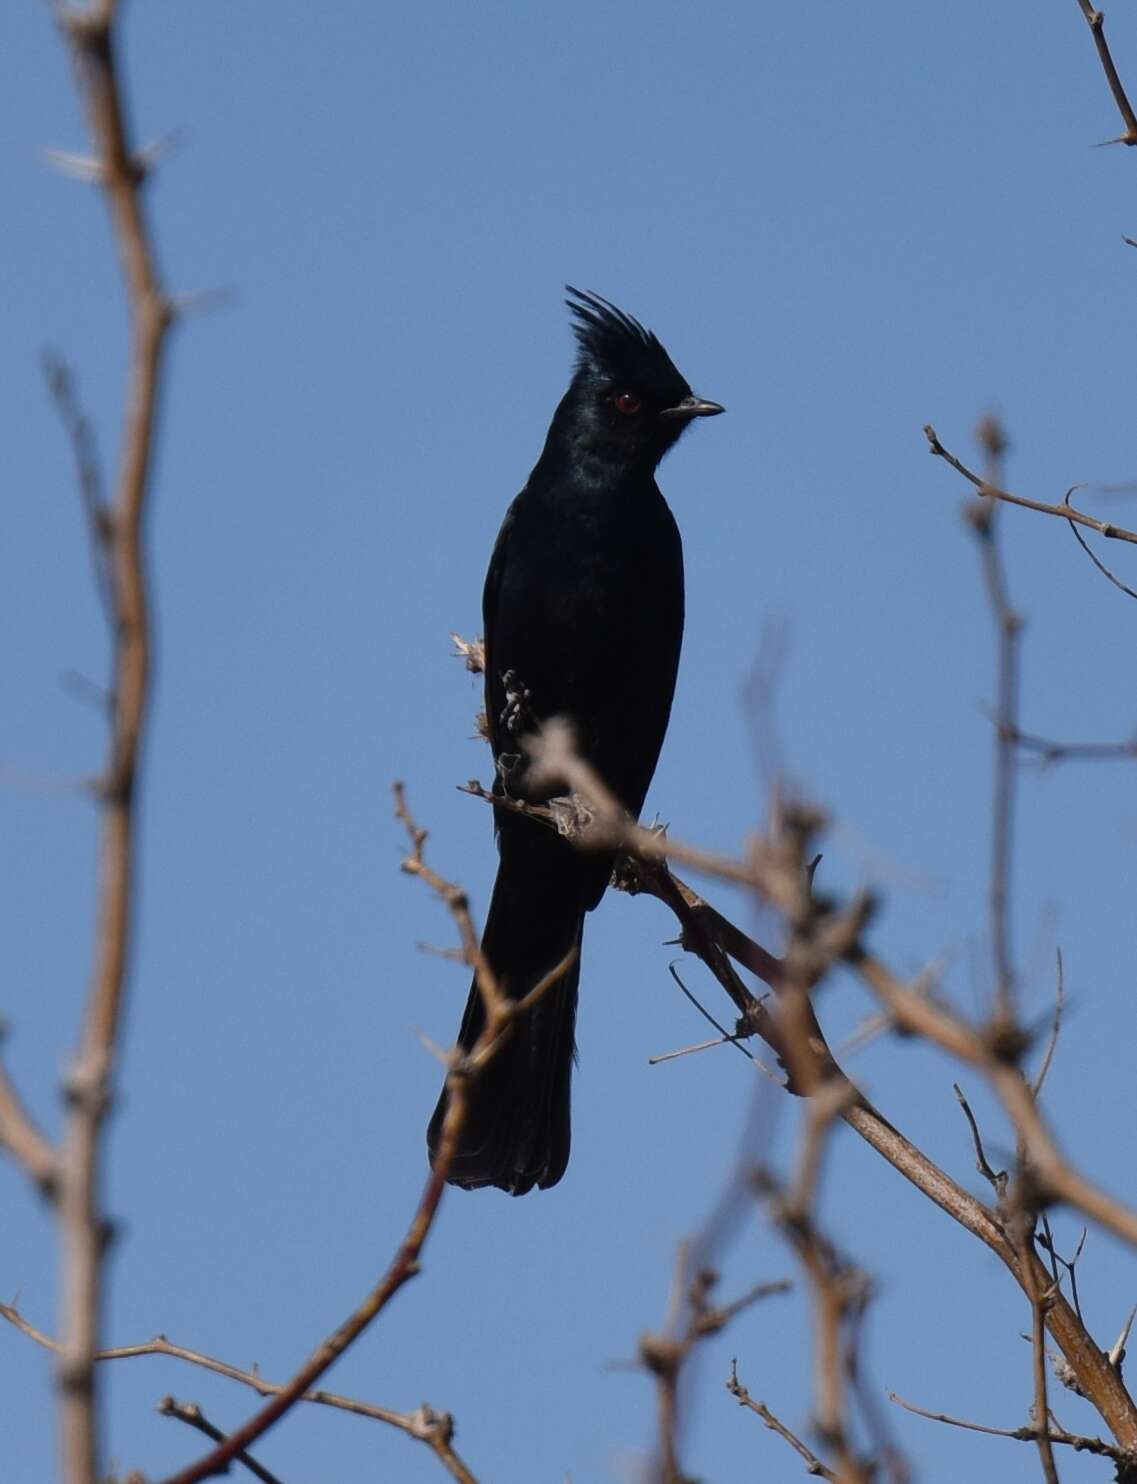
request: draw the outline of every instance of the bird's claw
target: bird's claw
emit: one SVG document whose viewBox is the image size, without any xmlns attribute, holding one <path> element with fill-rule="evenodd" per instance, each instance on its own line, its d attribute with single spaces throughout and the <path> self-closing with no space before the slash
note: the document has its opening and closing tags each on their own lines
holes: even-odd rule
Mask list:
<svg viewBox="0 0 1137 1484">
<path fill-rule="evenodd" d="M 501 679 L 505 693 L 506 703 L 501 714 L 500 723 L 504 733 L 516 737 L 536 729 L 536 723 L 530 708 L 531 693 L 521 682 L 515 671 L 510 669 L 502 672 Z"/>
</svg>

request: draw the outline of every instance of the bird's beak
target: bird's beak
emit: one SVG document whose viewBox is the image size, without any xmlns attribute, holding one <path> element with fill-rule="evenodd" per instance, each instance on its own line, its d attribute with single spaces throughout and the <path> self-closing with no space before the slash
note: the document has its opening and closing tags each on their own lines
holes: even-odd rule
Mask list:
<svg viewBox="0 0 1137 1484">
<path fill-rule="evenodd" d="M 722 405 L 690 394 L 674 406 L 660 411 L 660 417 L 684 421 L 699 417 L 715 416 L 726 411 Z"/>
</svg>

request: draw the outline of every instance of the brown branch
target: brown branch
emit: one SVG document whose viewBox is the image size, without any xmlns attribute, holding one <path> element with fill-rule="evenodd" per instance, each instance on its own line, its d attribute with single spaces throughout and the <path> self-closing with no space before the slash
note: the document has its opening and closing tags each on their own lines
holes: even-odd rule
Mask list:
<svg viewBox="0 0 1137 1484">
<path fill-rule="evenodd" d="M 979 1128 L 970 1106 L 961 1089 L 957 1083 L 952 1083 L 953 1089 L 969 1125 L 975 1152 L 977 1170 L 992 1187 L 996 1194 L 997 1204 L 1001 1207 L 1006 1195 L 1008 1180 L 1006 1170 L 995 1171 L 987 1161 Z"/>
<path fill-rule="evenodd" d="M 437 1411 L 425 1403 L 413 1412 L 405 1413 L 321 1389 L 306 1391 L 299 1400 L 341 1410 L 390 1425 L 427 1444 L 460 1484 L 476 1484 L 475 1477 L 451 1446 L 455 1428 L 454 1419 L 449 1413 Z M 162 1356 L 180 1360 L 240 1383 L 267 1397 L 279 1395 L 285 1386 L 265 1379 L 257 1370 L 245 1370 L 218 1359 L 172 1342 L 160 1333 L 147 1342 L 99 1350 L 95 1360 L 101 1362 L 150 1356 Z M 58 1342 L 32 1325 L 12 1306 L 0 1303 L 0 1315 L 31 1340 L 49 1350 L 58 1351 Z"/>
<path fill-rule="evenodd" d="M 160 1414 L 183 1422 L 216 1442 L 223 1440 L 224 1433 L 207 1420 L 197 1402 L 180 1403 L 173 1397 L 168 1395 L 159 1402 L 157 1409 Z M 263 1484 L 280 1484 L 279 1479 L 245 1452 L 241 1452 L 234 1456 Z"/>
<path fill-rule="evenodd" d="M 1121 743 L 1067 743 L 1015 730 L 1009 739 L 1023 751 L 1039 754 L 1042 762 L 1047 764 L 1069 760 L 1108 761 L 1131 759 L 1137 758 L 1137 738 Z"/>
<path fill-rule="evenodd" d="M 936 1422 L 987 1435 L 1032 1443 L 1037 1443 L 1042 1428 L 1037 1425 L 1008 1429 L 985 1425 L 926 1409 L 906 1400 L 892 1390 L 887 1393 L 890 1401 L 913 1414 Z M 1132 1470 L 1137 1459 L 1126 1451 L 1097 1438 L 1072 1434 L 1052 1424 L 1048 1430 L 1049 1442 L 1069 1446 L 1074 1450 L 1110 1458 L 1122 1468 Z M 1118 1476 L 1128 1478 L 1128 1474 Z"/>
<path fill-rule="evenodd" d="M 766 1426 L 788 1443 L 803 1461 L 808 1475 L 836 1482 L 840 1477 L 813 1453 L 811 1449 L 775 1416 L 763 1402 L 756 1401 L 738 1378 L 736 1362 L 732 1362 L 731 1373 L 726 1383 L 728 1391 L 734 1396 L 741 1406 L 748 1408 L 761 1418 Z"/>
<path fill-rule="evenodd" d="M 94 431 L 79 404 L 71 371 L 63 358 L 47 352 L 43 357 L 44 371 L 50 392 L 72 447 L 80 496 L 88 525 L 88 535 L 95 585 L 108 622 L 113 629 L 115 622 L 113 587 L 108 561 L 113 529 L 102 494 L 102 479 L 95 447 Z"/>
<path fill-rule="evenodd" d="M 156 433 L 163 353 L 174 310 L 163 289 L 142 200 L 143 169 L 129 139 L 117 59 L 116 0 L 99 0 L 86 9 L 59 8 L 57 16 L 76 68 L 100 181 L 119 251 L 131 323 L 131 352 L 119 471 L 112 505 L 93 509 L 95 493 L 79 460 L 99 569 L 106 568 L 113 612 L 113 700 L 109 759 L 101 786 L 102 820 L 95 957 L 79 1049 L 65 1082 L 68 1111 L 62 1143 L 60 1197 L 63 1332 L 59 1373 L 62 1468 L 71 1484 L 92 1484 L 101 1475 L 94 1359 L 103 1308 L 102 1269 L 109 1228 L 102 1214 L 102 1133 L 113 1096 L 115 1066 L 132 938 L 136 780 L 149 702 L 150 629 L 143 545 L 143 520 Z"/>
<path fill-rule="evenodd" d="M 1109 143 L 1137 144 L 1137 119 L 1119 76 L 1104 34 L 1104 14 L 1093 7 L 1089 0 L 1078 0 L 1081 11 L 1090 28 L 1101 65 L 1123 122 L 1125 133 Z"/>
<path fill-rule="evenodd" d="M 850 959 L 865 983 L 881 999 L 901 1029 L 928 1039 L 961 1061 L 982 1071 L 999 1097 L 1014 1127 L 1023 1136 L 1042 1195 L 1064 1200 L 1132 1244 L 1137 1246 L 1137 1213 L 1101 1190 L 1063 1159 L 1035 1103 L 1031 1090 L 1016 1066 L 1007 1062 L 1000 1040 L 977 1031 L 947 1007 L 929 997 L 916 995 L 868 952 L 860 948 Z"/>
<path fill-rule="evenodd" d="M 1037 1101 L 1040 1095 L 1051 1066 L 1061 1030 L 1062 1018 L 1065 1006 L 1065 984 L 1063 954 L 1060 946 L 1056 950 L 1056 994 L 1054 1014 L 1050 1033 L 1041 1064 L 1031 1086 L 1032 1097 Z"/>
<path fill-rule="evenodd" d="M 644 1334 L 639 1341 L 639 1362 L 656 1378 L 660 1437 L 660 1478 L 663 1484 L 687 1484 L 687 1477 L 680 1467 L 678 1445 L 679 1417 L 679 1388 L 681 1373 L 691 1353 L 701 1340 L 721 1332 L 734 1317 L 753 1304 L 771 1296 L 787 1292 L 793 1286 L 785 1279 L 757 1284 L 737 1300 L 722 1306 L 712 1305 L 711 1298 L 718 1274 L 704 1267 L 688 1278 L 687 1263 L 689 1249 L 685 1243 L 680 1249 L 675 1276 L 675 1309 L 686 1307 L 686 1322 L 680 1332 L 668 1334 Z"/>
<path fill-rule="evenodd" d="M 815 1426 L 821 1438 L 838 1458 L 837 1473 L 843 1484 L 869 1484 L 873 1469 L 857 1457 L 849 1432 L 845 1387 L 849 1367 L 842 1340 L 850 1316 L 865 1300 L 868 1290 L 868 1277 L 845 1260 L 818 1227 L 811 1208 L 815 1193 L 807 1176 L 799 1176 L 794 1189 L 786 1194 L 769 1173 L 758 1171 L 754 1178 L 756 1191 L 770 1200 L 771 1220 L 800 1260 L 808 1284 L 814 1319 Z M 812 1163 L 816 1172 L 817 1152 L 810 1153 L 810 1145 L 827 1133 L 838 1110 L 834 1102 L 818 1115 L 814 1127 L 807 1135 L 801 1165 Z"/>
<path fill-rule="evenodd" d="M 1109 522 L 1100 521 L 1068 504 L 1055 505 L 1033 500 L 991 485 L 965 465 L 942 445 L 933 426 L 929 424 L 923 428 L 932 454 L 943 459 L 975 487 L 977 494 L 982 497 L 1057 517 L 1083 526 L 1106 538 L 1137 544 L 1137 533 Z"/>
<path fill-rule="evenodd" d="M 56 1151 L 50 1141 L 40 1130 L 26 1109 L 7 1073 L 0 1066 L 0 1146 L 6 1149 L 45 1196 L 52 1200 L 58 1195 L 59 1165 Z"/>
<path fill-rule="evenodd" d="M 474 971 L 485 1008 L 486 1023 L 470 1053 L 452 1053 L 447 1076 L 447 1109 L 433 1166 L 406 1234 L 385 1274 L 346 1320 L 318 1346 L 308 1360 L 272 1400 L 210 1453 L 167 1480 L 167 1484 L 195 1484 L 224 1470 L 230 1460 L 258 1439 L 294 1405 L 366 1329 L 402 1287 L 420 1271 L 419 1257 L 434 1222 L 467 1115 L 469 1086 L 505 1042 L 514 1025 L 570 968 L 576 953 L 571 953 L 519 1002 L 508 1001 L 501 994 L 482 955 L 464 891 L 428 867 L 422 855 L 427 833 L 415 823 L 407 808 L 401 784 L 394 785 L 395 813 L 406 829 L 411 847 L 402 869 L 424 880 L 446 905 L 458 925 L 466 961 Z"/>
<path fill-rule="evenodd" d="M 1023 1254 L 1009 1239 L 995 1213 L 975 1199 L 899 1131 L 859 1092 L 842 1114 L 843 1120 L 929 1200 L 991 1248 L 1025 1291 L 1024 1261 L 1036 1266 L 1035 1280 L 1043 1292 L 1049 1275 L 1033 1251 Z M 763 842 L 755 842 L 745 863 L 686 846 L 662 833 L 643 829 L 629 821 L 603 819 L 595 835 L 596 821 L 576 822 L 571 813 L 509 801 L 504 805 L 543 819 L 584 848 L 596 847 L 598 838 L 649 864 L 685 859 L 715 878 L 753 887 L 784 911 L 793 911 L 800 891 L 800 880 L 787 880 Z M 996 1089 L 1027 1121 L 1027 1143 L 1036 1166 L 1041 1166 L 1051 1190 L 1109 1225 L 1112 1219 L 1137 1230 L 1137 1220 L 1047 1154 L 1054 1149 L 1019 1071 L 1004 1065 L 978 1034 L 965 1025 L 957 1035 L 953 1016 L 949 1018 L 945 1049 L 965 1048 L 964 1060 L 1000 1078 Z M 1047 1306 L 1046 1324 L 1084 1394 L 1090 1397 L 1121 1446 L 1137 1450 L 1137 1408 L 1119 1376 L 1060 1293 Z M 922 1034 L 919 1006 L 925 1006 L 937 1024 L 944 1013 L 925 990 L 906 987 L 858 941 L 845 952 L 846 961 L 878 996 L 896 1027 Z M 815 1020 L 809 1043 L 816 1045 L 821 1080 L 843 1077 Z M 781 1057 L 783 1050 L 776 1025 L 770 1047 Z M 466 790 L 484 798 L 485 794 L 475 783 Z M 735 945 L 746 936 L 735 927 Z M 754 943 L 755 952 L 772 959 Z"/>
<path fill-rule="evenodd" d="M 1001 550 L 998 541 L 997 504 L 976 502 L 967 514 L 978 538 L 989 603 L 997 637 L 997 716 L 996 720 L 989 904 L 995 976 L 995 1021 L 1009 1031 L 1016 1023 L 1016 999 L 1010 924 L 1011 878 L 1016 787 L 1016 756 L 1012 737 L 1018 728 L 1019 644 L 1022 622 L 1011 605 Z M 977 433 L 986 450 L 991 478 L 985 483 L 991 488 L 999 487 L 1002 456 L 1006 447 L 1005 436 L 995 417 L 988 415 L 981 422 Z"/>
<path fill-rule="evenodd" d="M 1049 1430 L 1050 1414 L 1047 1385 L 1045 1339 L 1045 1307 L 1050 1295 L 1041 1291 L 1035 1266 L 1028 1261 L 1023 1261 L 1024 1286 L 1031 1307 L 1032 1323 L 1031 1333 L 1033 1386 L 1034 1392 L 1033 1414 L 1036 1422 L 1037 1444 L 1043 1474 L 1048 1484 L 1060 1484 Z M 1034 1215 L 1024 1211 L 1019 1224 L 1021 1229 L 1021 1245 L 1025 1258 L 1033 1238 Z"/>
</svg>

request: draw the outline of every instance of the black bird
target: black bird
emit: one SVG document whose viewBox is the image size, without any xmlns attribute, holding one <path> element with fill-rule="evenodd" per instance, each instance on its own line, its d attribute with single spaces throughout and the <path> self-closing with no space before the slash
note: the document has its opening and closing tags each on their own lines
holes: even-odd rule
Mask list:
<svg viewBox="0 0 1137 1484">
<path fill-rule="evenodd" d="M 495 790 L 537 803 L 551 794 L 525 785 L 523 733 L 556 716 L 570 721 L 579 750 L 633 817 L 638 815 L 654 771 L 672 705 L 684 620 L 683 552 L 677 525 L 654 479 L 656 467 L 693 418 L 722 413 L 722 406 L 695 396 L 654 334 L 601 297 L 568 288 L 579 355 L 570 385 L 555 412 L 540 458 L 505 518 L 491 557 L 483 595 L 486 712 L 497 771 Z M 570 1087 L 580 952 L 573 966 L 514 1027 L 510 1037 L 471 1088 L 468 1116 L 448 1180 L 467 1189 L 492 1184 L 515 1195 L 554 1185 L 565 1172 L 570 1148 Z M 581 943 L 584 915 L 598 904 L 610 877 L 612 857 L 582 853 L 540 822 L 496 806 L 494 812 L 500 862 L 482 941 L 483 952 L 506 994 L 518 1000 Z M 459 1035 L 461 1047 L 471 1049 L 485 1021 L 476 982 L 470 992 Z M 445 1089 L 429 1125 L 428 1146 L 435 1159 L 446 1107 Z"/>
</svg>

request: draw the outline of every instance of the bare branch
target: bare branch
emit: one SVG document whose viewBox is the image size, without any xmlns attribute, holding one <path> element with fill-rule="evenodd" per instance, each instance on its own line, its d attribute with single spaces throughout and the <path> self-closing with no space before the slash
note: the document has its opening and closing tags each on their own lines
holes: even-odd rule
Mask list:
<svg viewBox="0 0 1137 1484">
<path fill-rule="evenodd" d="M 102 494 L 102 478 L 95 445 L 94 431 L 79 404 L 71 372 L 63 358 L 47 352 L 43 358 L 44 370 L 50 392 L 72 447 L 80 496 L 87 522 L 95 585 L 109 625 L 113 631 L 115 624 L 113 581 L 109 565 L 113 535 L 113 525 Z"/>
<path fill-rule="evenodd" d="M 230 1460 L 258 1439 L 296 1403 L 364 1331 L 402 1287 L 420 1271 L 419 1258 L 439 1208 L 467 1114 L 469 1086 L 498 1051 L 517 1020 L 560 979 L 574 961 L 571 953 L 518 1003 L 502 996 L 484 959 L 464 890 L 435 873 L 425 862 L 423 853 L 427 832 L 412 819 L 400 784 L 394 785 L 395 815 L 405 825 L 411 850 L 403 862 L 403 870 L 419 877 L 441 898 L 457 923 L 466 960 L 475 974 L 486 1010 L 486 1023 L 470 1053 L 452 1055 L 447 1078 L 447 1108 L 433 1166 L 402 1244 L 382 1277 L 347 1319 L 319 1345 L 302 1367 L 272 1400 L 210 1453 L 170 1478 L 166 1484 L 195 1484 L 224 1470 Z"/>
<path fill-rule="evenodd" d="M 15 1160 L 46 1197 L 53 1199 L 58 1195 L 59 1165 L 56 1150 L 31 1117 L 4 1069 L 0 1065 L 0 1147 L 6 1148 Z"/>
<path fill-rule="evenodd" d="M 875 992 L 903 1030 L 925 1037 L 962 1061 L 982 1071 L 999 1096 L 1015 1128 L 1022 1134 L 1044 1194 L 1064 1200 L 1130 1243 L 1137 1246 L 1137 1213 L 1102 1191 L 1063 1159 L 1037 1108 L 1030 1088 L 1016 1067 L 1006 1061 L 1000 1043 L 974 1029 L 951 1010 L 927 996 L 917 996 L 868 953 L 860 949 L 851 959 L 866 984 Z"/>
<path fill-rule="evenodd" d="M 893 1391 L 888 1391 L 889 1400 L 909 1412 L 933 1421 L 971 1431 L 1031 1443 L 1037 1443 L 1041 1429 L 1036 1425 L 1007 1429 L 981 1424 L 923 1408 L 905 1399 Z M 1107 1457 L 1120 1465 L 1130 1468 L 1134 1465 L 1134 1456 L 1100 1439 L 1072 1434 L 1051 1425 L 1048 1436 L 1051 1443 L 1070 1446 L 1075 1450 Z"/>
<path fill-rule="evenodd" d="M 686 1322 L 676 1334 L 643 1334 L 639 1344 L 639 1361 L 656 1379 L 657 1386 L 662 1484 L 687 1484 L 687 1476 L 681 1471 L 678 1447 L 680 1377 L 684 1366 L 699 1341 L 722 1331 L 731 1320 L 745 1309 L 768 1297 L 789 1291 L 792 1285 L 784 1280 L 760 1283 L 729 1305 L 715 1306 L 710 1301 L 717 1279 L 716 1273 L 706 1267 L 688 1275 L 689 1247 L 683 1243 L 677 1260 L 673 1308 L 686 1310 Z"/>
<path fill-rule="evenodd" d="M 388 1424 L 427 1444 L 460 1484 L 477 1484 L 474 1476 L 451 1446 L 455 1429 L 454 1418 L 448 1413 L 438 1411 L 424 1403 L 413 1412 L 404 1413 L 321 1389 L 306 1391 L 299 1400 L 341 1410 Z M 205 1354 L 171 1342 L 162 1334 L 148 1341 L 99 1351 L 95 1359 L 100 1362 L 151 1356 L 164 1356 L 180 1360 L 248 1386 L 262 1396 L 278 1396 L 285 1386 L 268 1380 L 255 1370 L 245 1370 Z M 34 1342 L 50 1350 L 58 1351 L 58 1343 L 33 1326 L 11 1305 L 0 1304 L 0 1315 Z"/>
<path fill-rule="evenodd" d="M 970 1127 L 976 1156 L 976 1166 L 979 1172 L 993 1188 L 999 1204 L 1005 1199 L 1008 1180 L 1006 1171 L 996 1171 L 991 1167 L 986 1158 L 980 1133 L 976 1120 L 968 1102 L 958 1084 L 952 1083 L 953 1089 Z"/>
<path fill-rule="evenodd" d="M 759 1416 L 767 1426 L 790 1445 L 806 1465 L 805 1471 L 808 1475 L 836 1482 L 840 1477 L 813 1453 L 811 1449 L 775 1416 L 763 1402 L 756 1401 L 737 1377 L 737 1363 L 732 1361 L 731 1372 L 726 1384 L 728 1390 L 742 1406 L 748 1408 Z"/>
<path fill-rule="evenodd" d="M 988 1075 L 1016 1124 L 1026 1131 L 1027 1146 L 1046 1193 L 1063 1197 L 1127 1237 L 1137 1228 L 1137 1218 L 1093 1187 L 1059 1158 L 1021 1074 L 1005 1057 L 1021 1052 L 1008 1030 L 997 1037 L 985 1037 L 944 1009 L 933 997 L 926 982 L 907 987 L 859 941 L 847 941 L 848 926 L 864 919 L 831 913 L 828 921 L 839 929 L 843 958 L 876 994 L 896 1029 L 922 1035 L 930 1023 L 938 1044 Z M 607 816 L 603 802 L 588 792 L 589 769 L 570 760 L 576 782 L 586 784 L 586 805 L 577 809 L 569 799 L 558 821 L 553 810 L 505 800 L 505 806 L 542 818 L 580 846 L 622 850 L 644 865 L 682 858 L 717 878 L 751 886 L 792 919 L 803 902 L 801 862 L 809 860 L 808 836 L 819 816 L 792 819 L 791 842 L 754 840 L 744 863 L 683 845 L 661 832 L 642 829 L 619 815 Z M 984 1243 L 999 1257 L 1025 1292 L 1027 1264 L 1040 1293 L 1046 1291 L 1049 1276 L 1035 1253 L 1012 1243 L 997 1216 L 933 1163 L 858 1092 L 841 1117 L 923 1194 Z M 1056 1292 L 1046 1307 L 1046 1323 L 1084 1394 L 1090 1397 L 1122 1447 L 1137 1447 L 1137 1407 L 1118 1376 L 1063 1296 Z M 806 1071 L 812 1084 L 843 1076 L 814 1017 L 807 1041 L 819 1063 Z M 787 1065 L 784 1026 L 755 1000 L 760 1012 L 752 1027 Z M 769 977 L 778 995 L 788 974 L 800 975 L 803 966 L 779 961 L 753 945 L 763 959 L 779 966 Z M 713 966 L 722 941 L 713 936 L 715 920 L 705 915 L 699 919 L 707 937 L 705 962 Z M 732 998 L 737 992 L 730 978 L 716 973 Z M 733 928 L 733 944 L 746 943 L 746 935 Z M 468 791 L 485 796 L 475 783 Z"/>
<path fill-rule="evenodd" d="M 1104 34 L 1104 14 L 1093 7 L 1089 0 L 1078 0 L 1080 8 L 1090 28 L 1101 65 L 1123 122 L 1125 133 L 1109 143 L 1137 144 L 1137 119 L 1119 76 Z"/>
<path fill-rule="evenodd" d="M 991 860 L 989 895 L 992 947 L 995 975 L 995 1016 L 997 1024 L 1009 1028 L 1015 1024 L 1016 990 L 1010 927 L 1011 880 L 1016 792 L 1016 757 L 1012 738 L 1018 729 L 1019 647 L 1022 621 L 1011 605 L 996 523 L 997 504 L 977 502 L 966 513 L 979 540 L 982 564 L 997 641 L 997 719 L 995 746 Z M 987 453 L 990 477 L 986 487 L 997 488 L 1001 481 L 1001 463 L 1007 440 L 997 420 L 990 414 L 982 419 L 977 433 Z"/>
<path fill-rule="evenodd" d="M 1137 533 L 1109 522 L 1100 521 L 1069 504 L 1055 505 L 1033 500 L 991 485 L 965 465 L 942 445 L 933 426 L 929 424 L 923 428 L 932 454 L 941 458 L 973 485 L 981 498 L 1002 502 L 1060 518 L 1083 526 L 1106 538 L 1137 544 Z"/>
<path fill-rule="evenodd" d="M 1045 1336 L 1045 1313 L 1050 1294 L 1041 1291 L 1036 1267 L 1028 1261 L 1023 1261 L 1024 1287 L 1031 1305 L 1032 1321 L 1031 1339 L 1034 1398 L 1032 1410 L 1036 1425 L 1036 1440 L 1043 1474 L 1048 1484 L 1059 1484 L 1057 1469 L 1049 1428 L 1050 1414 L 1047 1386 Z M 1021 1245 L 1025 1257 L 1033 1235 L 1034 1218 L 1024 1213 L 1019 1224 L 1021 1228 Z"/>
<path fill-rule="evenodd" d="M 174 1397 L 168 1395 L 159 1402 L 157 1410 L 161 1414 L 183 1422 L 216 1442 L 223 1440 L 224 1434 L 205 1418 L 198 1403 L 178 1403 Z M 234 1456 L 263 1484 L 280 1484 L 278 1478 L 261 1465 L 247 1453 L 243 1451 Z"/>
<path fill-rule="evenodd" d="M 97 177 L 107 201 L 122 267 L 131 323 L 131 356 L 116 490 L 110 508 L 101 505 L 87 431 L 69 397 L 69 385 L 55 376 L 55 394 L 73 438 L 98 567 L 113 605 L 113 704 L 109 758 L 103 781 L 101 859 L 95 957 L 79 1049 L 65 1083 L 68 1111 L 62 1146 L 59 1208 L 62 1245 L 62 1345 L 59 1374 L 63 1469 L 71 1484 L 92 1484 L 101 1476 L 94 1358 L 101 1326 L 103 1257 L 109 1233 L 101 1202 L 102 1133 L 113 1096 L 114 1073 L 132 938 L 136 778 L 148 711 L 151 637 L 143 544 L 143 520 L 156 435 L 163 355 L 174 313 L 162 285 L 141 192 L 144 173 L 129 139 L 117 57 L 115 0 L 98 0 L 85 9 L 58 8 L 58 21 L 74 62 L 87 115 Z"/>
<path fill-rule="evenodd" d="M 1059 1037 L 1065 1002 L 1064 967 L 1061 947 L 1056 948 L 1056 999 L 1051 1031 L 1041 1065 L 1031 1087 L 1032 1095 L 1036 1101 L 1040 1095 L 1051 1065 Z"/>
<path fill-rule="evenodd" d="M 1047 764 L 1069 760 L 1106 761 L 1124 760 L 1137 758 L 1137 738 L 1118 743 L 1067 743 L 1015 730 L 1010 739 L 1023 751 L 1039 754 L 1042 763 Z"/>
</svg>

